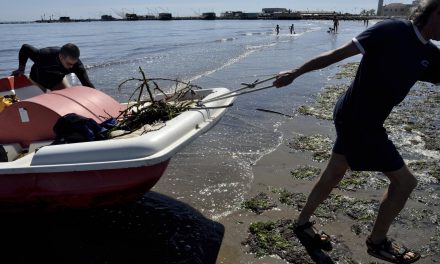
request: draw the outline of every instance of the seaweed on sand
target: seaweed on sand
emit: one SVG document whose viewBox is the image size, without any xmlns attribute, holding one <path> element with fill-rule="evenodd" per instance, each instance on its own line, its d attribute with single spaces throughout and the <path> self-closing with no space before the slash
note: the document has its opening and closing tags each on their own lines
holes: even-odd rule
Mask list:
<svg viewBox="0 0 440 264">
<path fill-rule="evenodd" d="M 388 181 L 383 177 L 377 177 L 380 176 L 376 173 L 363 171 L 350 171 L 350 169 L 340 182 L 336 188 L 347 191 L 354 191 L 364 189 L 369 189 L 371 188 L 377 190 L 384 188 L 388 185 Z"/>
<path fill-rule="evenodd" d="M 243 207 L 252 211 L 256 213 L 256 214 L 260 214 L 266 210 L 269 210 L 276 207 L 276 204 L 272 203 L 270 200 L 269 196 L 265 193 L 259 193 L 258 195 L 253 198 L 250 199 L 243 202 Z"/>
<path fill-rule="evenodd" d="M 417 173 L 426 173 L 426 174 L 435 178 L 439 181 L 440 181 L 440 165 L 438 162 L 434 161 L 422 160 L 418 160 L 420 161 L 413 161 L 408 163 L 408 167 L 412 170 L 413 170 Z"/>
<path fill-rule="evenodd" d="M 359 65 L 359 62 L 350 62 L 352 63 L 348 63 L 338 66 L 342 69 L 337 73 L 336 73 L 334 77 L 335 79 L 350 78 L 354 78 Z"/>
<path fill-rule="evenodd" d="M 291 263 L 305 264 L 314 262 L 308 255 L 303 247 L 296 238 L 293 232 L 293 226 L 294 224 L 292 220 L 279 220 L 275 222 L 258 222 L 252 223 L 249 227 L 249 236 L 242 244 L 249 246 L 249 251 L 259 257 L 273 255 L 277 255 L 281 258 Z"/>
<path fill-rule="evenodd" d="M 249 227 L 249 237 L 241 244 L 248 246 L 250 253 L 254 253 L 257 257 L 270 256 L 276 256 L 290 263 L 304 264 L 313 263 L 356 263 L 352 257 L 352 253 L 347 246 L 338 240 L 334 240 L 334 247 L 333 251 L 328 253 L 328 255 L 320 250 L 306 249 L 297 238 L 294 233 L 295 221 L 288 219 L 281 219 L 276 221 L 260 222 L 252 223 Z"/>
<path fill-rule="evenodd" d="M 306 180 L 310 180 L 320 175 L 321 169 L 317 167 L 311 166 L 299 166 L 299 167 L 294 170 L 293 170 L 290 172 L 291 176 L 295 179 Z"/>
<path fill-rule="evenodd" d="M 301 211 L 305 204 L 307 200 L 307 196 L 305 194 L 301 193 L 294 193 L 290 192 L 285 189 L 283 189 L 280 193 L 279 191 L 280 196 L 279 201 L 283 204 L 285 204 L 292 207 L 296 207 L 299 211 Z"/>
<path fill-rule="evenodd" d="M 129 102 L 126 109 L 120 113 L 117 118 L 119 122 L 117 126 L 109 131 L 109 133 L 113 131 L 122 129 L 126 130 L 130 133 L 142 128 L 145 124 L 155 124 L 159 122 L 164 122 L 173 118 L 185 111 L 191 108 L 194 104 L 196 99 L 201 99 L 193 97 L 195 94 L 194 89 L 202 88 L 193 84 L 175 79 L 157 78 L 147 78 L 145 72 L 139 67 L 141 78 L 130 78 L 119 84 L 118 88 L 119 92 L 127 83 L 136 82 L 137 86 L 129 98 Z M 159 81 L 165 81 L 174 83 L 174 92 L 167 94 L 161 89 L 158 84 Z M 145 91 L 148 96 L 148 100 L 143 100 Z M 137 96 L 136 102 L 131 100 Z M 187 100 L 188 94 L 193 95 Z M 157 96 L 158 92 L 161 96 Z"/>
<path fill-rule="evenodd" d="M 340 214 L 347 216 L 353 220 L 359 222 L 371 222 L 374 218 L 379 205 L 379 202 L 375 200 L 364 200 L 338 194 L 331 194 L 317 209 L 314 214 L 317 217 L 324 221 L 328 220 L 335 221 Z M 307 199 L 305 195 L 301 193 L 293 193 L 286 190 L 280 193 L 280 202 L 289 206 L 295 207 L 300 211 L 304 206 Z"/>
<path fill-rule="evenodd" d="M 347 89 L 347 85 L 343 84 L 341 85 L 332 85 L 325 87 L 324 91 L 323 91 L 318 95 L 316 103 L 311 106 L 307 105 L 302 105 L 297 109 L 300 114 L 313 116 L 319 119 L 328 120 L 333 120 L 333 109 L 336 102 L 343 92 Z"/>
<path fill-rule="evenodd" d="M 293 140 L 289 145 L 292 149 L 303 151 L 311 151 L 313 156 L 313 160 L 320 162 L 322 162 L 330 158 L 331 150 L 331 142 L 330 138 L 317 134 L 316 135 L 306 136 L 301 136 Z"/>
</svg>

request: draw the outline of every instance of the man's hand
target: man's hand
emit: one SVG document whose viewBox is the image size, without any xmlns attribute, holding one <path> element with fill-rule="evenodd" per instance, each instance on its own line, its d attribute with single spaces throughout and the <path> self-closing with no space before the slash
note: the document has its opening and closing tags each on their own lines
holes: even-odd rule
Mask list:
<svg viewBox="0 0 440 264">
<path fill-rule="evenodd" d="M 291 84 L 297 76 L 296 71 L 288 71 L 286 72 L 281 72 L 276 76 L 276 80 L 272 84 L 278 88 Z"/>
<path fill-rule="evenodd" d="M 24 75 L 25 69 L 25 67 L 23 66 L 19 66 L 19 68 L 11 73 L 12 76 L 17 76 Z"/>
</svg>

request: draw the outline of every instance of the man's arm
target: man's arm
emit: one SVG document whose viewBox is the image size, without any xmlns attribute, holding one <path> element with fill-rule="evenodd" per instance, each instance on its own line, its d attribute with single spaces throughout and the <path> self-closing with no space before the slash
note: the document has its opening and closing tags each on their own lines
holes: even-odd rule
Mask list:
<svg viewBox="0 0 440 264">
<path fill-rule="evenodd" d="M 278 74 L 273 84 L 277 87 L 282 87 L 290 84 L 297 78 L 303 74 L 316 70 L 321 69 L 352 56 L 356 55 L 361 53 L 359 49 L 353 41 L 350 42 L 341 47 L 322 54 L 312 59 L 304 64 L 298 68 L 294 69 L 290 71 Z"/>
<path fill-rule="evenodd" d="M 83 64 L 79 60 L 78 64 L 79 63 L 77 67 L 74 72 L 80 81 L 83 86 L 92 87 L 90 88 L 95 88 L 93 84 L 91 82 L 85 69 Z"/>
<path fill-rule="evenodd" d="M 23 44 L 19 52 L 19 65 L 18 69 L 13 72 L 12 75 L 20 75 L 24 74 L 27 61 L 30 57 L 30 59 L 35 62 L 37 59 L 38 61 L 39 53 L 39 49 L 36 48 L 28 44 Z"/>
</svg>

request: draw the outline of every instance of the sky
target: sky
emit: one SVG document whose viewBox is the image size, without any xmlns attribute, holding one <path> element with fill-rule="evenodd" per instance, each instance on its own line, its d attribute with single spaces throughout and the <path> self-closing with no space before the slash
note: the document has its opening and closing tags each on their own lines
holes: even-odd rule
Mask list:
<svg viewBox="0 0 440 264">
<path fill-rule="evenodd" d="M 0 21 L 34 21 L 40 19 L 44 16 L 47 20 L 51 15 L 55 20 L 62 16 L 68 16 L 74 19 L 99 18 L 102 15 L 107 14 L 118 18 L 121 13 L 133 12 L 139 15 L 154 14 L 162 12 L 170 12 L 175 16 L 196 16 L 204 12 L 215 12 L 219 15 L 224 11 L 260 12 L 262 8 L 278 7 L 291 9 L 295 11 L 334 11 L 346 13 L 358 13 L 364 9 L 366 10 L 377 9 L 378 0 L 272 0 L 268 1 L 254 0 L 224 0 L 222 1 L 210 0 L 111 0 L 5 0 L 0 0 Z M 400 3 L 409 4 L 413 0 L 384 0 L 384 4 L 395 3 Z"/>
</svg>

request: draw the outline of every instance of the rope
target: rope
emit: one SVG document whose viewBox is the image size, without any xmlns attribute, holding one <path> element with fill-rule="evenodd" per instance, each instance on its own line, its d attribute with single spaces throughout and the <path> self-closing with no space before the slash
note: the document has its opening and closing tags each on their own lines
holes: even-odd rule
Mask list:
<svg viewBox="0 0 440 264">
<path fill-rule="evenodd" d="M 241 95 L 259 91 L 274 87 L 276 86 L 272 85 L 271 85 L 255 89 L 254 88 L 258 85 L 274 79 L 276 78 L 276 76 L 272 76 L 272 77 L 265 79 L 261 81 L 257 80 L 252 83 L 242 83 L 240 84 L 245 86 L 243 87 L 238 89 L 209 99 L 207 100 L 200 100 L 197 104 L 198 106 L 202 106 L 203 104 L 215 101 L 222 100 L 227 98 L 234 97 Z M 242 91 L 247 89 L 253 89 L 255 90 L 246 91 Z"/>
<path fill-rule="evenodd" d="M 202 106 L 198 107 L 192 107 L 189 109 L 193 110 L 193 109 L 197 110 L 212 109 L 218 109 L 227 108 L 233 106 L 232 102 L 231 104 L 221 106 L 211 107 Z"/>
<path fill-rule="evenodd" d="M 255 110 L 259 111 L 271 113 L 277 114 L 291 118 L 294 118 L 294 116 L 287 114 L 271 110 L 258 108 Z"/>
</svg>

